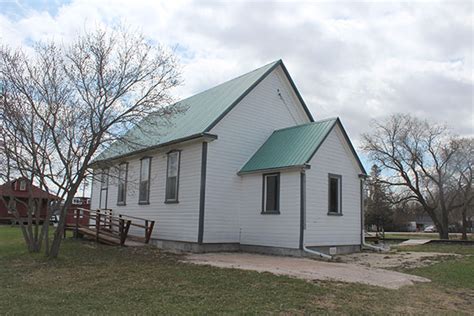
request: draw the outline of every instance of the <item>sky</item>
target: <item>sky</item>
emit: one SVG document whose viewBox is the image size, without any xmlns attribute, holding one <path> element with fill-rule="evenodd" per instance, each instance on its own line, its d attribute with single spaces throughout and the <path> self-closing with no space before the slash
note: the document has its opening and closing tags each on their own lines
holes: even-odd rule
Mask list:
<svg viewBox="0 0 474 316">
<path fill-rule="evenodd" d="M 0 0 L 0 43 L 15 46 L 27 46 L 38 40 L 66 40 L 89 26 L 123 23 L 140 30 L 152 41 L 174 48 L 181 61 L 184 84 L 174 92 L 177 99 L 184 98 L 278 59 L 283 60 L 305 101 L 316 119 L 339 116 L 357 148 L 361 133 L 368 132 L 371 120 L 382 118 L 392 113 L 409 113 L 437 122 L 448 124 L 457 135 L 474 136 L 473 37 L 474 1 L 422 1 L 398 2 L 376 1 L 369 2 L 339 1 L 300 2 L 296 1 L 144 1 L 137 0 L 95 1 L 18 1 Z"/>
</svg>

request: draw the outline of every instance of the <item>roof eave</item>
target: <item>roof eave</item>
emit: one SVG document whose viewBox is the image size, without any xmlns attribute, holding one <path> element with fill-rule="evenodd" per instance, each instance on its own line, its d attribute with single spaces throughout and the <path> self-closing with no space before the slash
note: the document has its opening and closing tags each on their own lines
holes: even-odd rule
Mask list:
<svg viewBox="0 0 474 316">
<path fill-rule="evenodd" d="M 149 151 L 176 144 L 201 138 L 203 138 L 203 141 L 210 142 L 217 139 L 219 137 L 215 134 L 213 134 L 206 132 L 204 132 L 177 139 L 171 141 L 148 147 L 138 150 L 104 159 L 93 161 L 89 167 L 96 167 L 101 164 L 115 160 L 117 160 L 136 155 Z"/>
<path fill-rule="evenodd" d="M 307 163 L 303 164 L 301 164 L 289 166 L 285 166 L 272 168 L 267 168 L 257 169 L 246 171 L 240 171 L 236 174 L 240 176 L 249 174 L 264 173 L 280 171 L 285 170 L 301 169 L 303 170 L 310 169 L 311 165 Z"/>
<path fill-rule="evenodd" d="M 303 107 L 304 110 L 311 122 L 314 122 L 314 119 L 298 89 L 297 88 L 294 82 L 287 69 L 282 60 L 280 60 L 280 64 L 290 84 L 294 90 L 297 97 Z"/>
<path fill-rule="evenodd" d="M 362 172 L 361 174 L 363 175 L 367 175 L 367 173 L 351 141 L 341 122 L 338 117 L 337 122 L 348 144 L 350 149 L 354 156 Z"/>
</svg>

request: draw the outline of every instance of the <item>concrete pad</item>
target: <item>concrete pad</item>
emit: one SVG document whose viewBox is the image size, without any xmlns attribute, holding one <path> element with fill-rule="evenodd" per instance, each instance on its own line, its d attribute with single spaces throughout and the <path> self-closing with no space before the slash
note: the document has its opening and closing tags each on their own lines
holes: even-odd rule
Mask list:
<svg viewBox="0 0 474 316">
<path fill-rule="evenodd" d="M 393 289 L 398 289 L 403 286 L 412 285 L 416 282 L 430 282 L 430 280 L 425 278 L 398 272 L 374 268 L 365 267 L 360 265 L 344 263 L 326 262 L 303 258 L 264 255 L 245 253 L 207 253 L 203 254 L 191 254 L 186 257 L 186 261 L 194 264 L 207 265 L 224 268 L 232 268 L 262 272 L 269 272 L 278 275 L 284 275 L 298 278 L 306 280 L 331 280 L 344 282 L 359 283 Z"/>
<path fill-rule="evenodd" d="M 408 240 L 403 242 L 398 245 L 401 246 L 408 246 L 421 245 L 429 243 L 432 240 L 428 239 L 410 239 Z"/>
</svg>

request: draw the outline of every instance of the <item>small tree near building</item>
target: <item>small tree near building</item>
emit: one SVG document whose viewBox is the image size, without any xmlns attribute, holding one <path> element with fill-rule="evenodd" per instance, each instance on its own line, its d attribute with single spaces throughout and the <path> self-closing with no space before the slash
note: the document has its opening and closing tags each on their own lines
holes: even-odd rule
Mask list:
<svg viewBox="0 0 474 316">
<path fill-rule="evenodd" d="M 32 55 L 4 46 L 0 48 L 0 131 L 2 135 L 0 154 L 0 161 L 7 161 L 7 167 L 2 169 L 2 180 L 7 181 L 22 174 L 41 188 L 63 200 L 59 208 L 60 220 L 47 253 L 52 257 L 58 257 L 67 212 L 82 182 L 89 174 L 89 169 L 97 152 L 121 138 L 123 131 L 134 126 L 146 117 L 157 123 L 169 121 L 169 117 L 180 111 L 181 107 L 172 104 L 171 89 L 180 83 L 179 67 L 175 55 L 166 49 L 153 44 L 140 33 L 120 27 L 112 30 L 99 29 L 81 34 L 68 44 L 46 43 L 36 43 Z M 130 145 L 137 149 L 144 144 L 135 143 Z"/>
<path fill-rule="evenodd" d="M 381 180 L 381 169 L 376 165 L 372 165 L 370 176 L 367 181 L 367 209 L 365 215 L 365 221 L 366 225 L 375 225 L 377 233 L 385 234 L 385 227 L 392 222 L 392 211 L 386 186 Z"/>
</svg>

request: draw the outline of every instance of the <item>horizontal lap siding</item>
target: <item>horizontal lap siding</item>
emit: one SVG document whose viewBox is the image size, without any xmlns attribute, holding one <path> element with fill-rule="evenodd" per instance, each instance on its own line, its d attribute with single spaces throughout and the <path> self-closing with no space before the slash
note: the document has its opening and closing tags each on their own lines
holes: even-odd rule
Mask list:
<svg viewBox="0 0 474 316">
<path fill-rule="evenodd" d="M 180 147 L 169 148 L 165 151 L 152 154 L 151 167 L 150 205 L 138 205 L 138 188 L 140 165 L 140 157 L 129 160 L 128 171 L 127 197 L 125 206 L 117 206 L 117 191 L 116 176 L 111 175 L 110 179 L 108 199 L 108 208 L 112 208 L 115 213 L 140 217 L 156 221 L 152 238 L 196 242 L 198 229 L 200 180 L 202 143 L 195 143 Z M 179 204 L 165 204 L 165 193 L 167 158 L 166 152 L 172 149 L 181 149 L 181 156 L 179 182 Z M 100 184 L 95 182 L 93 196 L 93 208 L 97 208 L 99 204 L 98 199 Z M 143 229 L 135 229 L 130 232 L 143 234 Z"/>
<path fill-rule="evenodd" d="M 246 213 L 241 204 L 246 197 L 240 194 L 243 184 L 243 177 L 236 175 L 239 170 L 265 141 L 275 129 L 286 127 L 309 122 L 307 117 L 285 78 L 281 69 L 278 68 L 270 74 L 256 87 L 228 114 L 210 131 L 218 135 L 218 139 L 209 144 L 206 193 L 204 233 L 204 242 L 212 243 L 219 242 L 239 242 L 240 221 L 238 212 Z M 259 184 L 255 189 L 258 195 L 261 189 Z M 279 97 L 277 89 L 279 89 L 284 101 Z"/>
<path fill-rule="evenodd" d="M 97 175 L 98 171 L 97 170 L 93 170 L 93 173 L 91 187 L 91 209 L 95 209 L 99 208 L 99 194 L 100 184 L 97 178 L 98 177 Z"/>
<path fill-rule="evenodd" d="M 263 180 L 261 174 L 255 174 L 244 176 L 243 180 L 241 220 L 241 244 L 291 248 L 299 248 L 300 220 L 300 172 L 280 172 L 280 214 L 276 215 L 270 214 L 265 215 L 261 214 L 262 208 L 262 188 Z"/>
<path fill-rule="evenodd" d="M 307 227 L 305 231 L 305 246 L 328 245 L 349 245 L 360 244 L 361 223 L 360 204 L 360 181 L 358 177 L 359 171 L 348 148 L 344 148 L 344 142 L 341 132 L 337 126 L 329 135 L 310 162 L 311 168 L 306 172 L 307 198 L 306 215 Z M 330 173 L 342 175 L 342 216 L 333 216 L 327 215 L 328 211 L 328 173 Z"/>
</svg>

